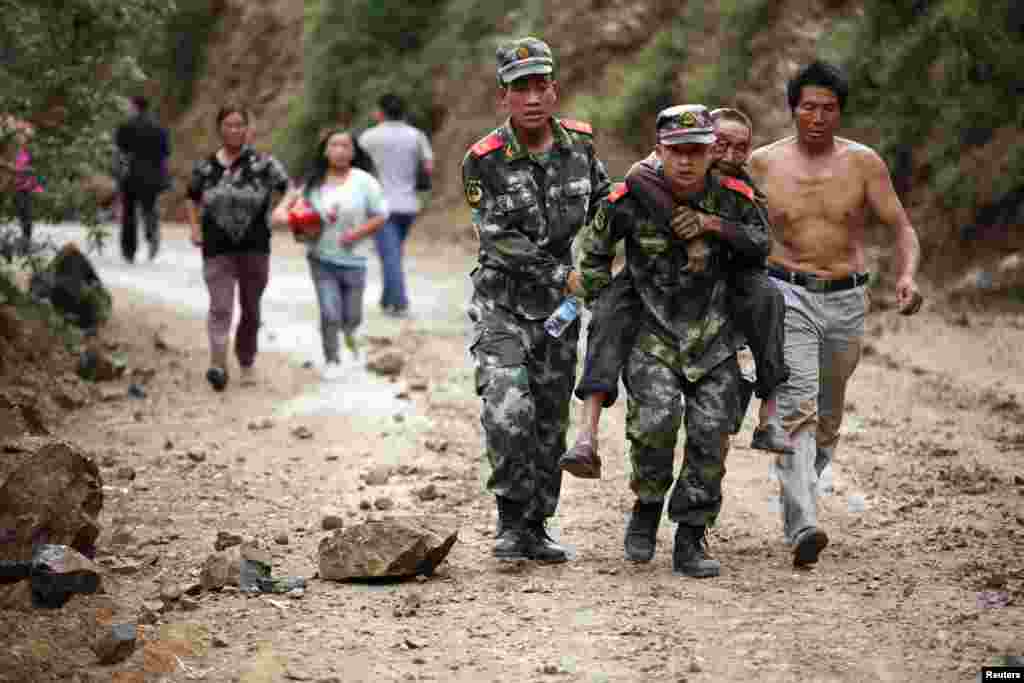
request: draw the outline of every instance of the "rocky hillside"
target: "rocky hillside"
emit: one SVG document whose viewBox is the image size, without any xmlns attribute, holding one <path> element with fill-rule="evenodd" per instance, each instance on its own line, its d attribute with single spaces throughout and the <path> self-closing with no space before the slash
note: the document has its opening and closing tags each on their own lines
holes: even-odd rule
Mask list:
<svg viewBox="0 0 1024 683">
<path fill-rule="evenodd" d="M 790 115 L 784 99 L 784 83 L 798 65 L 818 55 L 832 56 L 832 34 L 837 27 L 864 11 L 861 0 L 782 0 L 778 2 L 723 0 L 699 4 L 657 0 L 569 0 L 563 3 L 525 2 L 494 25 L 492 36 L 482 39 L 485 46 L 520 29 L 524 12 L 534 12 L 534 33 L 546 39 L 557 53 L 563 112 L 597 122 L 598 145 L 613 175 L 621 175 L 644 148 L 654 112 L 642 109 L 622 122 L 621 98 L 650 72 L 655 101 L 684 102 L 695 93 L 718 93 L 710 105 L 734 103 L 752 115 L 758 144 L 791 133 Z M 299 0 L 218 0 L 220 20 L 209 47 L 206 70 L 196 84 L 192 106 L 173 123 L 177 153 L 173 168 L 182 189 L 192 161 L 215 145 L 213 118 L 219 102 L 236 99 L 249 103 L 255 114 L 256 145 L 270 148 L 272 135 L 286 125 L 293 99 L 303 97 L 303 71 L 317 66 L 304 63 L 302 46 L 304 3 Z M 467 219 L 459 184 L 459 164 L 466 147 L 501 119 L 495 107 L 492 59 L 435 70 L 434 100 L 430 108 L 439 114 L 432 136 L 438 158 L 439 175 L 431 210 L 452 212 L 445 222 L 456 235 Z M 949 212 L 926 184 L 909 182 L 904 199 L 925 244 L 925 272 L 935 280 L 946 280 L 979 259 L 1003 256 L 1021 247 L 1020 230 L 1010 229 L 987 233 L 985 240 L 965 240 L 962 227 L 971 225 L 977 206 Z M 974 148 L 963 162 L 981 176 L 980 187 L 992 186 L 984 177 L 999 172 L 983 160 L 1004 158 L 1006 148 L 1024 137 L 1017 128 L 1000 131 L 988 144 Z M 871 144 L 880 143 L 880 129 L 863 125 L 846 133 Z M 669 30 L 676 32 L 671 50 L 659 48 Z M 618 107 L 618 132 L 600 123 L 614 119 Z M 977 207 L 998 199 L 980 192 Z M 640 133 L 624 136 L 623 129 Z"/>
</svg>

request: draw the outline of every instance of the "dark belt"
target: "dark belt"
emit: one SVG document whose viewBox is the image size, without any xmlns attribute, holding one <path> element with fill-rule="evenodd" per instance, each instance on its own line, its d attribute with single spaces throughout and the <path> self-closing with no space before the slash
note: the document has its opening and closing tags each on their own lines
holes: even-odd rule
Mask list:
<svg viewBox="0 0 1024 683">
<path fill-rule="evenodd" d="M 836 279 L 826 279 L 810 274 L 787 270 L 770 264 L 767 268 L 768 274 L 774 278 L 788 282 L 795 285 L 803 287 L 809 291 L 822 293 L 843 291 L 864 285 L 868 282 L 870 277 L 870 273 L 855 273 L 845 277 Z"/>
</svg>

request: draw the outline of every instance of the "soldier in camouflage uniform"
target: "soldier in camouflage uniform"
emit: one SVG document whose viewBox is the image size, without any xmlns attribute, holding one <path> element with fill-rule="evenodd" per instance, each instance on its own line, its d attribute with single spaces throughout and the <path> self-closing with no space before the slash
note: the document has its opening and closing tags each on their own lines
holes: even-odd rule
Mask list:
<svg viewBox="0 0 1024 683">
<path fill-rule="evenodd" d="M 597 437 L 601 411 L 617 402 L 619 378 L 637 331 L 634 321 L 642 309 L 642 304 L 629 278 L 628 268 L 617 276 L 592 311 L 587 337 L 584 373 L 574 393 L 584 404 L 584 422 L 577 434 L 576 442 L 559 462 L 563 470 L 582 478 L 599 478 L 601 469 Z M 740 430 L 750 394 L 755 393 L 761 398 L 760 423 L 754 431 L 751 448 L 779 452 L 793 452 L 777 415 L 774 390 L 789 377 L 783 354 L 784 300 L 766 273 L 762 263 L 755 267 L 730 268 L 730 293 L 733 318 L 743 334 L 756 362 L 757 383 L 744 382 L 740 414 L 734 433 Z M 763 209 L 765 199 L 744 168 L 750 152 L 752 125 L 748 117 L 737 109 L 721 108 L 710 112 L 717 139 L 712 148 L 712 174 L 718 177 L 733 177 L 750 186 Z M 649 156 L 633 165 L 625 177 L 626 186 L 637 200 L 648 203 L 653 211 L 671 214 L 676 201 L 662 174 L 662 163 L 654 151 Z M 706 252 L 707 240 L 688 244 L 688 249 Z"/>
<path fill-rule="evenodd" d="M 499 95 L 510 116 L 505 124 L 474 144 L 464 158 L 462 169 L 465 192 L 480 241 L 479 264 L 472 272 L 473 293 L 469 314 L 475 332 L 470 350 L 474 358 L 476 388 L 483 401 L 481 420 L 492 471 L 486 486 L 496 494 L 500 527 L 493 554 L 502 559 L 525 558 L 556 562 L 566 560 L 566 552 L 547 535 L 544 520 L 556 512 L 562 480 L 557 460 L 564 450 L 575 371 L 579 325 L 576 321 L 559 339 L 547 335 L 542 324 L 567 294 L 582 294 L 580 275 L 571 266 L 570 245 L 610 188 L 607 173 L 594 151 L 590 125 L 552 116 L 558 98 L 550 47 L 536 38 L 525 38 L 501 46 L 497 51 Z"/>
<path fill-rule="evenodd" d="M 700 105 L 684 105 L 663 110 L 657 117 L 657 153 L 663 164 L 663 175 L 676 200 L 676 208 L 667 216 L 638 199 L 625 185 L 616 185 L 583 235 L 581 268 L 585 301 L 593 306 L 611 282 L 611 266 L 617 242 L 626 241 L 626 270 L 643 304 L 636 322 L 639 331 L 623 372 L 628 397 L 627 430 L 632 467 L 631 488 L 637 496 L 627 530 L 626 549 L 629 560 L 650 561 L 665 497 L 673 483 L 674 451 L 683 417 L 681 397 L 686 396 L 686 439 L 684 463 L 669 503 L 669 518 L 678 523 L 672 562 L 677 573 L 697 577 L 717 576 L 720 563 L 706 557 L 703 541 L 706 527 L 714 523 L 720 510 L 725 447 L 740 414 L 740 374 L 735 352 L 742 339 L 730 317 L 727 287 L 728 268 L 762 265 L 770 247 L 768 225 L 754 201 L 752 189 L 740 181 L 710 175 L 710 145 L 716 140 L 707 109 Z M 695 239 L 708 243 L 698 262 L 691 247 Z"/>
</svg>

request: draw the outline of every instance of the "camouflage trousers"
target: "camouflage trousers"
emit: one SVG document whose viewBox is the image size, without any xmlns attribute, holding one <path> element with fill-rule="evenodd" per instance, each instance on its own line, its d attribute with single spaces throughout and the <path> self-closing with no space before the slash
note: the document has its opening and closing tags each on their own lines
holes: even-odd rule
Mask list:
<svg viewBox="0 0 1024 683">
<path fill-rule="evenodd" d="M 526 519 L 540 520 L 555 513 L 560 495 L 561 475 L 558 460 L 566 448 L 566 433 L 569 422 L 569 406 L 575 378 L 579 321 L 574 322 L 559 338 L 552 338 L 543 328 L 544 320 L 529 320 L 497 307 L 488 300 L 475 296 L 468 312 L 474 328 L 474 338 L 470 351 L 474 359 L 476 392 L 482 399 L 481 423 L 484 431 L 486 456 L 492 469 L 486 486 L 494 495 L 524 503 Z"/>
<path fill-rule="evenodd" d="M 623 378 L 627 393 L 627 435 L 631 465 L 630 487 L 642 502 L 661 502 L 673 484 L 675 446 L 684 417 L 684 408 L 680 399 L 685 397 L 685 422 L 686 436 L 683 465 L 669 501 L 668 511 L 671 521 L 696 526 L 715 524 L 722 502 L 722 486 L 729 435 L 738 419 L 741 403 L 741 375 L 735 355 L 730 356 L 695 382 L 688 381 L 682 374 L 678 363 L 666 362 L 665 353 L 653 354 L 647 349 L 650 334 L 642 333 L 627 359 Z"/>
</svg>

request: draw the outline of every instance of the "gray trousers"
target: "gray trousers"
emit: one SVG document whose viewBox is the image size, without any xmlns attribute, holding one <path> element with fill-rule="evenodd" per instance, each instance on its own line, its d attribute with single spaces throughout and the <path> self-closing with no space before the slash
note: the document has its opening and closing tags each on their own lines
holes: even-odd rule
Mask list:
<svg viewBox="0 0 1024 683">
<path fill-rule="evenodd" d="M 340 362 L 339 332 L 350 334 L 354 333 L 363 320 L 363 296 L 366 284 L 366 269 L 358 267 L 345 267 L 308 257 L 313 281 L 319 306 L 322 343 L 326 362 Z"/>
<path fill-rule="evenodd" d="M 833 293 L 817 293 L 781 280 L 775 281 L 785 300 L 785 361 L 790 371 L 789 379 L 779 387 L 778 406 L 783 426 L 792 437 L 795 453 L 776 456 L 781 488 L 784 531 L 787 542 L 792 543 L 802 532 L 817 525 L 817 482 L 822 470 L 831 463 L 838 441 L 844 406 L 846 386 L 860 359 L 865 317 L 868 306 L 868 290 L 863 286 Z"/>
</svg>

